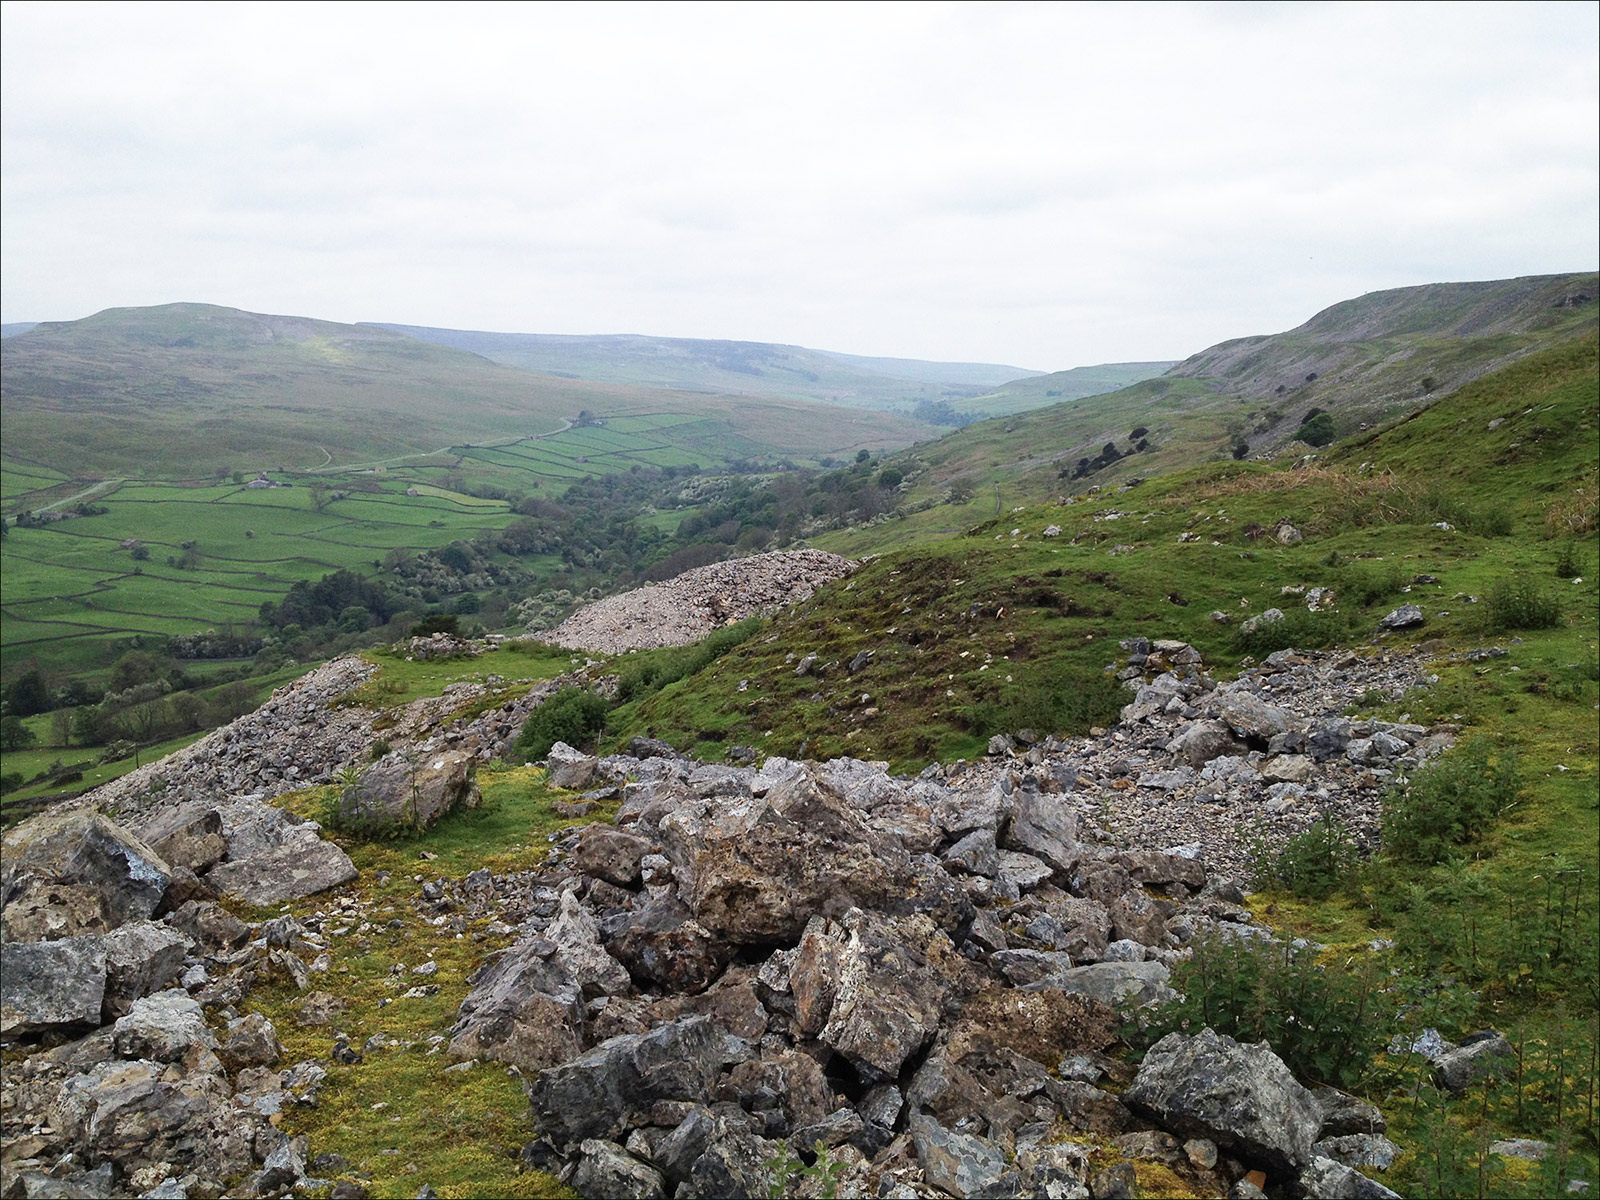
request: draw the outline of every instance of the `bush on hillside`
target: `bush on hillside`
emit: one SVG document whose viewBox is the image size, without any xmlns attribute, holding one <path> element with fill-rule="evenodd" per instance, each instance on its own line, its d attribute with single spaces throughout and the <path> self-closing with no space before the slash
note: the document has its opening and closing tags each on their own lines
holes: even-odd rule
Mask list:
<svg viewBox="0 0 1600 1200">
<path fill-rule="evenodd" d="M 1276 885 L 1302 898 L 1318 900 L 1326 898 L 1348 881 L 1360 858 L 1349 830 L 1337 817 L 1325 813 L 1308 830 L 1290 838 L 1277 853 L 1264 852 L 1258 855 L 1255 867 L 1258 884 Z"/>
<path fill-rule="evenodd" d="M 577 687 L 565 687 L 534 709 L 524 724 L 516 744 L 517 751 L 523 760 L 532 761 L 545 758 L 558 740 L 578 748 L 586 747 L 604 728 L 611 705 L 607 700 L 591 691 Z"/>
<path fill-rule="evenodd" d="M 1392 789 L 1383 801 L 1382 836 L 1387 854 L 1423 866 L 1439 863 L 1458 849 L 1481 840 L 1495 819 L 1514 804 L 1520 785 L 1514 753 L 1507 751 L 1492 759 L 1488 741 L 1475 737 L 1456 748 L 1451 754 L 1420 771 L 1408 785 Z"/>
<path fill-rule="evenodd" d="M 1487 631 L 1492 633 L 1521 629 L 1527 630 L 1553 628 L 1562 625 L 1560 602 L 1527 576 L 1518 574 L 1510 579 L 1500 580 L 1493 585 L 1485 598 L 1484 620 Z"/>
<path fill-rule="evenodd" d="M 1346 639 L 1350 623 L 1339 611 L 1312 612 L 1302 609 L 1285 610 L 1280 620 L 1260 623 L 1247 634 L 1241 626 L 1234 636 L 1235 650 L 1242 655 L 1247 654 L 1259 657 L 1284 649 L 1315 649 L 1329 646 Z"/>
<path fill-rule="evenodd" d="M 1142 1051 L 1170 1032 L 1197 1034 L 1204 1026 L 1243 1042 L 1267 1041 L 1296 1075 L 1348 1087 L 1357 1082 L 1391 1031 L 1392 1023 L 1378 1011 L 1383 1002 L 1381 968 L 1371 960 L 1319 963 L 1312 949 L 1239 937 L 1220 937 L 1195 944 L 1193 958 L 1175 966 L 1170 984 L 1181 997 L 1143 1014 L 1141 1028 L 1126 1035 Z"/>
</svg>

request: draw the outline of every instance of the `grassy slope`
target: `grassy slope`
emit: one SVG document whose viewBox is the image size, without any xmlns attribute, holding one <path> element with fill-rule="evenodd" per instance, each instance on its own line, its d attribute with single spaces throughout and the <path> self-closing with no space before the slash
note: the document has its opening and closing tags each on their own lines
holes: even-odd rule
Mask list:
<svg viewBox="0 0 1600 1200">
<path fill-rule="evenodd" d="M 8 460 L 84 477 L 112 475 L 203 476 L 220 464 L 242 469 L 311 468 L 424 454 L 456 442 L 514 438 L 556 429 L 584 408 L 600 414 L 678 411 L 719 423 L 774 454 L 839 454 L 865 443 L 876 448 L 910 443 L 925 427 L 888 414 L 861 413 L 842 437 L 832 407 L 790 402 L 769 413 L 761 400 L 694 395 L 536 374 L 382 329 L 182 303 L 146 309 L 112 309 L 78 322 L 48 323 L 5 341 L 3 395 Z"/>
<path fill-rule="evenodd" d="M 1437 611 L 1426 636 L 1464 642 L 1477 636 L 1478 610 L 1449 600 L 1457 592 L 1485 594 L 1495 579 L 1520 568 L 1548 582 L 1559 542 L 1547 538 L 1546 509 L 1590 485 L 1595 467 L 1595 336 L 1536 355 L 1462 390 L 1396 427 L 1331 453 L 1316 470 L 1286 471 L 1255 464 L 1217 464 L 1163 477 L 1114 496 L 1007 511 L 939 544 L 894 550 L 912 536 L 892 519 L 870 530 L 883 554 L 844 585 L 835 585 L 778 620 L 771 632 L 728 656 L 708 679 L 685 681 L 629 715 L 628 726 L 690 743 L 741 742 L 790 754 L 807 738 L 813 755 L 852 751 L 918 767 L 930 756 L 973 751 L 991 730 L 971 727 L 975 708 L 1006 698 L 1008 673 L 1017 690 L 1057 669 L 1099 670 L 1112 655 L 1104 640 L 1136 633 L 1190 639 L 1213 661 L 1227 661 L 1231 635 L 1206 615 L 1213 609 L 1266 608 L 1284 584 L 1332 585 L 1348 595 L 1372 591 L 1370 603 L 1343 611 L 1357 637 L 1368 633 L 1413 573 L 1435 573 L 1443 582 L 1416 594 Z M 853 677 L 836 668 L 823 684 L 785 669 L 790 654 L 847 663 L 863 648 L 876 651 L 875 663 Z M 1509 516 L 1510 537 L 1433 528 L 1452 504 L 1467 514 Z M 1560 592 L 1575 627 L 1594 611 L 1593 576 Z M 1249 525 L 1272 527 L 1291 519 L 1307 536 L 1295 547 L 1245 537 Z M 851 697 L 874 692 L 879 715 L 863 722 Z M 854 549 L 868 534 L 830 541 Z M 1202 540 L 1179 545 L 1178 534 L 1193 531 Z M 1043 537 L 1047 525 L 1059 525 L 1060 537 Z"/>
<path fill-rule="evenodd" d="M 1113 363 L 1077 368 L 1010 381 L 995 390 L 968 400 L 953 402 L 952 406 L 960 411 L 988 417 L 998 417 L 1120 390 L 1161 375 L 1178 363 L 1170 360 L 1154 362 Z"/>
<path fill-rule="evenodd" d="M 1289 333 L 1227 341 L 1193 356 L 1165 375 L 1110 393 L 980 423 L 902 453 L 897 461 L 912 480 L 906 496 L 913 503 L 936 499 L 957 484 L 988 494 L 998 484 L 1006 507 L 1177 470 L 1206 459 L 1226 460 L 1234 437 L 1244 437 L 1255 454 L 1291 447 L 1302 417 L 1315 406 L 1334 414 L 1336 434 L 1345 437 L 1398 416 L 1537 349 L 1584 336 L 1596 328 L 1600 277 L 1588 273 L 1474 284 L 1445 284 L 1376 293 L 1335 305 Z M 1128 457 L 1083 479 L 1070 478 L 1080 458 L 1094 458 L 1108 441 Z M 1130 454 L 1133 428 L 1148 427 L 1148 452 Z M 1573 295 L 1588 295 L 1591 301 L 1571 307 L 1559 302 Z M 1042 387 L 1042 380 L 1025 380 L 1018 388 Z"/>
</svg>

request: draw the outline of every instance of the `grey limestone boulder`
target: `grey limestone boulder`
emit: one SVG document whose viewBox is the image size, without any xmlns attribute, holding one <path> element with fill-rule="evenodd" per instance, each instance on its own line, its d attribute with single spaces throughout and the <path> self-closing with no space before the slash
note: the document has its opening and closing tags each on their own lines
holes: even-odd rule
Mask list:
<svg viewBox="0 0 1600 1200">
<path fill-rule="evenodd" d="M 206 880 L 220 892 L 257 906 L 272 905 L 314 894 L 354 879 L 358 872 L 342 849 L 320 837 L 320 825 L 251 799 L 240 799 L 218 808 L 229 847 L 229 860 L 214 866 Z"/>
<path fill-rule="evenodd" d="M 135 1000 L 165 987 L 180 975 L 186 954 L 193 943 L 183 933 L 167 924 L 142 921 L 121 926 L 102 938 L 106 959 L 106 985 L 103 1006 L 105 1020 L 114 1020 L 129 1011 Z"/>
<path fill-rule="evenodd" d="M 642 858 L 652 850 L 650 840 L 614 826 L 595 824 L 583 828 L 573 855 L 573 864 L 584 873 L 619 886 L 628 887 L 639 882 Z"/>
<path fill-rule="evenodd" d="M 590 786 L 596 774 L 599 761 L 593 756 L 587 755 L 564 742 L 556 741 L 546 756 L 547 768 L 547 782 L 549 786 L 572 790 L 581 790 Z"/>
<path fill-rule="evenodd" d="M 1515 1050 L 1501 1034 L 1491 1032 L 1444 1053 L 1434 1061 L 1433 1079 L 1436 1085 L 1457 1094 L 1489 1076 L 1502 1074 L 1510 1070 L 1515 1061 Z"/>
<path fill-rule="evenodd" d="M 45 942 L 4 942 L 0 947 L 0 1035 L 32 1033 L 56 1028 L 100 1024 L 106 977 L 105 949 L 101 937 L 85 936 Z"/>
<path fill-rule="evenodd" d="M 174 989 L 135 1000 L 128 1013 L 117 1020 L 112 1030 L 114 1049 L 120 1057 L 170 1062 L 180 1060 L 194 1045 L 213 1050 L 218 1046 L 215 1037 L 206 1025 L 201 1005 L 182 990 Z"/>
<path fill-rule="evenodd" d="M 998 1182 L 1006 1170 L 1006 1156 L 1001 1147 L 988 1139 L 945 1129 L 931 1117 L 915 1114 L 908 1123 L 917 1158 L 923 1169 L 926 1182 L 952 1196 L 965 1198 L 983 1192 Z"/>
<path fill-rule="evenodd" d="M 1188 724 L 1166 744 L 1166 751 L 1180 757 L 1192 767 L 1199 768 L 1212 759 L 1239 749 L 1226 723 L 1213 719 L 1201 719 Z"/>
<path fill-rule="evenodd" d="M 145 842 L 92 809 L 59 814 L 40 814 L 6 833 L 0 846 L 0 929 L 8 942 L 52 939 L 107 932 L 127 922 L 149 919 L 161 902 L 173 872 Z"/>
<path fill-rule="evenodd" d="M 717 807 L 701 818 L 681 807 L 661 822 L 661 834 L 684 896 L 702 927 L 734 945 L 767 945 L 798 940 L 813 915 L 840 917 L 852 907 L 895 913 L 927 912 L 943 929 L 954 930 L 971 918 L 972 906 L 957 882 L 932 859 L 915 857 L 871 827 L 859 808 L 830 784 L 811 771 L 782 781 L 761 798 Z"/>
<path fill-rule="evenodd" d="M 659 1026 L 644 1034 L 626 1034 L 611 1038 L 572 1060 L 541 1070 L 528 1086 L 537 1125 L 557 1145 L 577 1144 L 588 1138 L 617 1139 L 642 1121 L 656 1102 L 666 1100 L 704 1102 L 709 1083 L 720 1069 L 724 1038 L 713 1022 L 702 1016 L 691 1016 Z"/>
<path fill-rule="evenodd" d="M 1079 859 L 1077 814 L 1060 796 L 1024 789 L 1014 796 L 1010 823 L 1002 842 L 1007 849 L 1032 854 L 1059 872 L 1069 872 Z"/>
<path fill-rule="evenodd" d="M 1136 1008 L 1164 1001 L 1174 994 L 1168 985 L 1170 970 L 1158 961 L 1138 962 L 1103 962 L 1062 970 L 1025 985 L 1026 990 L 1052 990 L 1081 995 L 1114 1008 Z"/>
<path fill-rule="evenodd" d="M 732 958 L 733 948 L 710 934 L 676 896 L 670 894 L 635 909 L 621 926 L 608 934 L 605 948 L 642 987 L 661 987 L 670 993 L 701 993 L 715 981 Z"/>
<path fill-rule="evenodd" d="M 509 1063 L 527 1076 L 575 1057 L 581 1050 L 583 1003 L 578 985 L 555 958 L 556 946 L 542 937 L 523 938 L 497 959 L 480 968 L 471 979 L 472 988 L 460 1008 L 449 1049 L 450 1057 L 457 1060 L 487 1058 Z"/>
<path fill-rule="evenodd" d="M 617 1200 L 657 1200 L 668 1195 L 664 1176 L 652 1166 L 636 1158 L 615 1142 L 599 1139 L 585 1139 L 580 1145 L 579 1158 L 566 1182 L 582 1197 L 613 1198 Z"/>
<path fill-rule="evenodd" d="M 476 757 L 463 750 L 445 750 L 416 755 L 403 751 L 393 751 L 363 771 L 358 780 L 343 791 L 339 803 L 340 819 L 351 824 L 384 827 L 429 828 L 450 811 L 476 808 L 481 799 L 475 777 Z"/>
<path fill-rule="evenodd" d="M 1266 1043 L 1241 1044 L 1208 1028 L 1193 1036 L 1173 1032 L 1153 1045 L 1123 1099 L 1133 1109 L 1144 1112 L 1171 1131 L 1185 1138 L 1204 1137 L 1248 1162 L 1262 1164 L 1272 1173 L 1295 1172 L 1311 1163 L 1311 1148 L 1323 1121 L 1315 1096 L 1296 1081 L 1290 1071 Z"/>
<path fill-rule="evenodd" d="M 1267 741 L 1288 731 L 1291 715 L 1285 710 L 1262 700 L 1247 690 L 1240 688 L 1220 693 L 1219 716 L 1239 737 Z"/>
<path fill-rule="evenodd" d="M 870 1080 L 893 1081 L 906 1061 L 924 1048 L 936 1033 L 950 985 L 940 968 L 957 958 L 951 940 L 924 915 L 890 919 L 856 909 L 846 914 L 840 924 L 816 918 L 808 928 L 791 971 L 791 984 L 806 1028 L 823 1021 L 815 1036 L 840 1053 Z M 839 943 L 831 949 L 818 945 L 826 940 Z"/>
<path fill-rule="evenodd" d="M 1378 623 L 1378 629 L 1386 631 L 1392 631 L 1419 627 L 1425 623 L 1425 616 L 1422 609 L 1414 604 L 1405 604 L 1385 615 Z"/>
<path fill-rule="evenodd" d="M 1399 1194 L 1344 1164 L 1317 1154 L 1299 1174 L 1299 1184 L 1305 1195 L 1328 1200 L 1400 1200 Z"/>
</svg>

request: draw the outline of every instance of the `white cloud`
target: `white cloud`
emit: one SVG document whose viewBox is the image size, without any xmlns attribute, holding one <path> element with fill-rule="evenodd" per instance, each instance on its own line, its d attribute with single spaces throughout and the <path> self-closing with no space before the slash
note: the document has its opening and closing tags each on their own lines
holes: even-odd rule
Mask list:
<svg viewBox="0 0 1600 1200">
<path fill-rule="evenodd" d="M 1598 255 L 1596 11 L 1592 5 L 1121 5 L 473 6 L 429 7 L 8 5 L 3 14 L 3 292 L 4 319 L 69 318 L 109 306 L 191 299 L 318 316 L 533 331 L 650 333 L 786 341 L 864 353 L 1005 361 L 1038 368 L 1186 354 L 1220 338 L 1284 328 L 1353 293 L 1409 283 L 1593 268 Z"/>
</svg>

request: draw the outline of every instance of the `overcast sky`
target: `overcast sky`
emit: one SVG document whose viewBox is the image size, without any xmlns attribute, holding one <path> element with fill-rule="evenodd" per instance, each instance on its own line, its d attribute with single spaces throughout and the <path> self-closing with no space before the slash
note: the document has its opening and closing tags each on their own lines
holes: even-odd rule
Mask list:
<svg viewBox="0 0 1600 1200">
<path fill-rule="evenodd" d="M 1292 328 L 1326 305 L 1372 289 L 1595 268 L 1600 258 L 1600 5 L 1558 4 L 587 5 L 88 5 L 5 3 L 0 34 L 0 307 L 5 321 L 77 318 L 107 307 L 188 300 L 317 317 L 530 332 L 650 334 L 785 342 L 857 353 L 1000 362 L 1045 370 L 1109 361 L 1182 357 L 1223 338 Z"/>
</svg>

